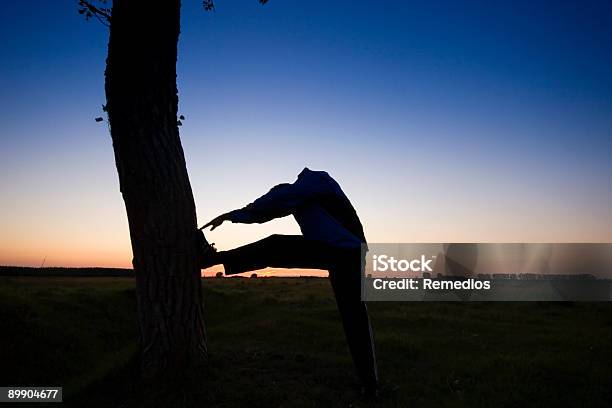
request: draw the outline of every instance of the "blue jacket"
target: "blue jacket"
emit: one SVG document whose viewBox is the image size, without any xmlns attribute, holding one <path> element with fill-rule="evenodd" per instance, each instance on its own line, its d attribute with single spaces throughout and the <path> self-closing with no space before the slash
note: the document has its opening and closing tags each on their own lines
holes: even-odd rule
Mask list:
<svg viewBox="0 0 612 408">
<path fill-rule="evenodd" d="M 352 205 L 338 184 L 326 171 L 313 171 L 305 167 L 293 184 L 281 184 L 274 187 L 267 193 L 243 208 L 228 213 L 229 220 L 236 223 L 262 223 L 292 214 L 299 225 L 304 238 L 320 241 L 333 246 L 348 248 L 360 248 L 366 241 L 361 223 Z"/>
</svg>

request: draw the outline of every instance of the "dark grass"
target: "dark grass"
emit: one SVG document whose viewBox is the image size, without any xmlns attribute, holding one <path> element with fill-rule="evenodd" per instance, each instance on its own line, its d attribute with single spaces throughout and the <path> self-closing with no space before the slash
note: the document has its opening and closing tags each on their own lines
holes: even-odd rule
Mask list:
<svg viewBox="0 0 612 408">
<path fill-rule="evenodd" d="M 114 268 L 90 267 L 84 268 L 52 267 L 21 267 L 0 265 L 0 276 L 29 276 L 66 277 L 70 276 L 91 277 L 97 276 L 98 277 L 133 277 L 134 273 L 132 269 Z"/>
<path fill-rule="evenodd" d="M 358 406 L 483 407 L 609 407 L 612 400 L 612 303 L 370 303 L 383 390 L 378 402 L 363 401 L 345 343 L 330 284 L 325 278 L 203 279 L 210 356 L 210 362 L 202 377 L 187 381 L 169 406 L 268 407 Z M 139 397 L 135 392 L 137 336 L 134 283 L 131 278 L 33 277 L 0 277 L 0 385 L 63 385 L 66 406 L 110 407 L 135 405 Z"/>
</svg>

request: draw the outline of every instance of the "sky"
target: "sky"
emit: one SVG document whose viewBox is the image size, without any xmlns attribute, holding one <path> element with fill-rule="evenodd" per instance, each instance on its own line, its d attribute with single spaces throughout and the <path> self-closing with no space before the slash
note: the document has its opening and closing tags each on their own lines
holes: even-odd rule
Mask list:
<svg viewBox="0 0 612 408">
<path fill-rule="evenodd" d="M 204 12 L 199 1 L 183 0 L 178 64 L 179 110 L 186 117 L 180 130 L 200 225 L 219 214 L 245 205 L 279 182 L 292 182 L 303 167 L 328 171 L 341 185 L 357 209 L 369 242 L 612 242 L 612 4 L 604 1 L 574 2 L 334 1 L 270 2 L 263 7 L 254 0 L 216 0 L 216 12 Z M 126 215 L 118 185 L 110 137 L 105 123 L 95 123 L 104 103 L 103 77 L 108 31 L 103 25 L 78 16 L 76 1 L 0 2 L 0 265 L 131 267 L 131 253 Z M 276 233 L 299 234 L 297 224 L 289 217 L 262 225 L 226 224 L 206 236 L 224 250 Z"/>
</svg>

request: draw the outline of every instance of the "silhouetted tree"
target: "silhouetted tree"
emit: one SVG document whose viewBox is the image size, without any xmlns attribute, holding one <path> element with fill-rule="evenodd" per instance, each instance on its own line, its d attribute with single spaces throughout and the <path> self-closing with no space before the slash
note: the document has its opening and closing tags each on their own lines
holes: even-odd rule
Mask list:
<svg viewBox="0 0 612 408">
<path fill-rule="evenodd" d="M 178 100 L 176 77 L 177 47 L 180 29 L 180 0 L 154 2 L 142 0 L 121 0 L 92 2 L 79 0 L 78 12 L 88 18 L 95 18 L 110 28 L 105 75 L 106 106 L 120 187 L 126 207 L 133 254 L 140 331 L 142 368 L 145 378 L 154 379 L 164 375 L 175 377 L 207 359 L 207 350 L 201 293 L 201 279 L 196 246 L 196 210 L 179 135 Z M 205 10 L 214 10 L 213 1 L 203 1 Z"/>
</svg>

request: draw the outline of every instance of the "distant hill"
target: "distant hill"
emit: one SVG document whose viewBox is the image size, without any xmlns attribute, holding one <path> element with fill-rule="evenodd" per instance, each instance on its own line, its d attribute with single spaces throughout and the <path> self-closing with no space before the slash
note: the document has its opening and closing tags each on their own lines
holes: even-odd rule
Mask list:
<svg viewBox="0 0 612 408">
<path fill-rule="evenodd" d="M 60 277 L 65 276 L 102 277 L 134 277 L 134 273 L 132 269 L 111 268 L 91 267 L 76 268 L 58 267 L 41 267 L 43 268 L 34 267 L 0 266 L 0 276 L 56 276 Z"/>
</svg>

